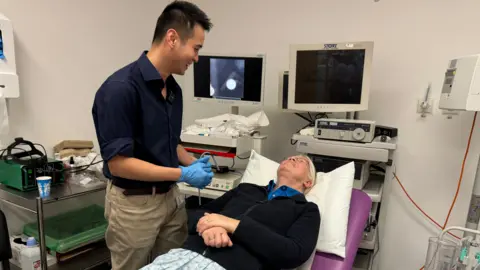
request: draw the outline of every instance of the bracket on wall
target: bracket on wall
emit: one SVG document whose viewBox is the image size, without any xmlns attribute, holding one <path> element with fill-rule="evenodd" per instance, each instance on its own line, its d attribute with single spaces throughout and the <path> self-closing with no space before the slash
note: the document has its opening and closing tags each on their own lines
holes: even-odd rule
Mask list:
<svg viewBox="0 0 480 270">
<path fill-rule="evenodd" d="M 430 100 L 431 84 L 430 82 L 426 90 L 426 94 L 425 94 L 424 98 L 418 100 L 417 105 L 417 113 L 421 114 L 421 118 L 425 118 L 427 114 L 432 114 L 433 112 L 433 101 L 431 98 Z"/>
</svg>

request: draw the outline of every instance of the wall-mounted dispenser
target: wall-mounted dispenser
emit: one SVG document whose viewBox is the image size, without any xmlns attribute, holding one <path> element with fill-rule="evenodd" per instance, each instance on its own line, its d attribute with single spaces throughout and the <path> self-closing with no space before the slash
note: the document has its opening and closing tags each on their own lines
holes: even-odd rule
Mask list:
<svg viewBox="0 0 480 270">
<path fill-rule="evenodd" d="M 10 20 L 2 14 L 0 14 L 0 98 L 15 98 L 19 97 L 19 81 L 16 69 L 15 53 L 14 42 L 14 37 L 12 25 Z"/>
</svg>

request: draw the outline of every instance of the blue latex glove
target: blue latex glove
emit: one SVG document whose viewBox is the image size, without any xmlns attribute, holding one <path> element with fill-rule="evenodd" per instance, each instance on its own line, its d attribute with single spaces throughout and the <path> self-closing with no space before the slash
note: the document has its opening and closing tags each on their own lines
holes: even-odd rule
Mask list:
<svg viewBox="0 0 480 270">
<path fill-rule="evenodd" d="M 202 163 L 204 164 L 204 168 L 208 170 L 209 167 L 209 172 L 213 171 L 212 170 L 211 167 L 212 169 L 212 164 L 209 162 L 210 158 L 209 156 L 205 156 L 201 158 L 196 160 L 193 162 L 192 162 L 190 166 L 198 163 Z"/>
<path fill-rule="evenodd" d="M 181 172 L 181 176 L 178 182 L 184 182 L 189 184 L 197 188 L 201 188 L 202 189 L 206 186 L 212 181 L 213 173 L 210 168 L 205 168 L 205 164 L 202 162 L 198 162 L 194 164 L 187 167 L 180 166 Z"/>
</svg>

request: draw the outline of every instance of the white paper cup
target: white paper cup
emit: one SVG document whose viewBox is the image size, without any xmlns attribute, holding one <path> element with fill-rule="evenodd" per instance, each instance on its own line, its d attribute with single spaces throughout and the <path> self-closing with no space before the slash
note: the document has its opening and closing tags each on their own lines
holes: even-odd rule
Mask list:
<svg viewBox="0 0 480 270">
<path fill-rule="evenodd" d="M 49 176 L 43 176 L 41 177 L 37 177 L 36 179 L 39 192 L 41 198 L 46 198 L 50 196 L 51 177 Z"/>
</svg>

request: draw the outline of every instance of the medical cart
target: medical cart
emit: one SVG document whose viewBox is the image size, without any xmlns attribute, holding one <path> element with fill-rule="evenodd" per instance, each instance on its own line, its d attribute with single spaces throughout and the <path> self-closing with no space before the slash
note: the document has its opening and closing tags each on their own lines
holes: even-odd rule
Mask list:
<svg viewBox="0 0 480 270">
<path fill-rule="evenodd" d="M 38 191 L 22 192 L 0 185 L 0 201 L 26 211 L 36 214 L 37 218 L 38 228 L 39 242 L 41 254 L 41 270 L 47 270 L 45 233 L 44 214 L 44 205 L 74 198 L 106 190 L 106 182 L 91 187 L 84 187 L 79 185 L 67 183 L 57 186 L 51 188 L 51 197 L 42 200 L 38 195 Z M 95 267 L 106 263 L 110 261 L 110 254 L 107 247 L 101 247 L 87 252 L 65 262 L 59 263 L 47 268 L 56 270 L 67 269 L 91 269 Z M 15 266 L 11 265 L 11 269 L 19 269 Z"/>
<path fill-rule="evenodd" d="M 395 138 L 388 142 L 373 141 L 369 143 L 360 143 L 344 141 L 325 140 L 317 139 L 312 136 L 294 134 L 291 139 L 296 142 L 296 151 L 300 153 L 342 158 L 351 159 L 358 161 L 369 161 L 378 164 L 385 164 L 386 171 L 384 175 L 370 174 L 368 181 L 361 189 L 364 192 L 372 199 L 372 207 L 369 220 L 367 222 L 363 238 L 360 244 L 354 263 L 353 270 L 361 270 L 374 269 L 375 258 L 379 251 L 380 246 L 379 235 L 380 234 L 379 227 L 384 228 L 385 213 L 380 211 L 381 205 L 383 201 L 383 196 L 385 185 L 389 185 L 390 181 L 386 181 L 387 177 L 392 174 L 393 160 L 393 156 L 397 146 Z"/>
</svg>

